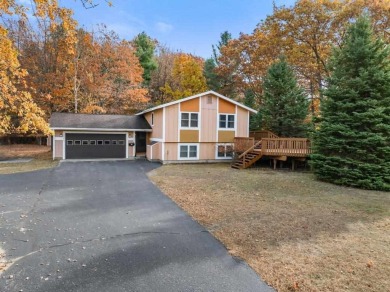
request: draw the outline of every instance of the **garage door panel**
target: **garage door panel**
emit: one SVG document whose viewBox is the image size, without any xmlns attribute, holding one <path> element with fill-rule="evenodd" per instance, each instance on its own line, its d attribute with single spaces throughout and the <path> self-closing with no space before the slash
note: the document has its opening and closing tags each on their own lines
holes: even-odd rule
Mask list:
<svg viewBox="0 0 390 292">
<path fill-rule="evenodd" d="M 126 158 L 126 134 L 91 134 L 73 133 L 69 133 L 65 135 L 66 159 L 83 159 L 106 158 Z"/>
</svg>

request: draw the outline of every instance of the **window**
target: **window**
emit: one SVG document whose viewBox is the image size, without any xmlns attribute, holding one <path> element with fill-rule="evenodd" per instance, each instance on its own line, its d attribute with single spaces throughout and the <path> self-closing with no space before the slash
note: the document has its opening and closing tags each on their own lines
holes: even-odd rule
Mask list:
<svg viewBox="0 0 390 292">
<path fill-rule="evenodd" d="M 96 145 L 96 140 L 90 140 L 89 144 L 92 145 Z"/>
<path fill-rule="evenodd" d="M 103 140 L 97 140 L 97 145 L 103 145 Z"/>
<path fill-rule="evenodd" d="M 117 140 L 112 140 L 111 143 L 113 145 L 117 145 L 117 143 L 118 145 Z"/>
<path fill-rule="evenodd" d="M 218 145 L 217 146 L 217 158 L 232 158 L 233 156 L 233 145 L 229 144 L 220 144 Z"/>
<path fill-rule="evenodd" d="M 104 145 L 110 145 L 110 140 L 104 140 Z"/>
<path fill-rule="evenodd" d="M 182 159 L 198 159 L 198 145 L 180 145 L 179 152 L 179 158 Z"/>
<path fill-rule="evenodd" d="M 219 128 L 223 128 L 234 129 L 235 127 L 235 115 L 221 114 L 219 116 Z"/>
<path fill-rule="evenodd" d="M 81 140 L 75 140 L 74 143 L 74 145 L 81 145 Z"/>
<path fill-rule="evenodd" d="M 67 145 L 73 145 L 73 140 L 67 140 Z"/>
<path fill-rule="evenodd" d="M 154 113 L 151 113 L 151 125 L 154 126 Z"/>
<path fill-rule="evenodd" d="M 198 128 L 198 113 L 181 113 L 181 127 L 184 128 Z"/>
<path fill-rule="evenodd" d="M 82 145 L 89 145 L 89 141 L 87 140 L 83 140 L 82 143 Z"/>
<path fill-rule="evenodd" d="M 125 141 L 123 140 L 118 140 L 118 144 L 120 145 L 124 145 L 125 143 Z"/>
</svg>

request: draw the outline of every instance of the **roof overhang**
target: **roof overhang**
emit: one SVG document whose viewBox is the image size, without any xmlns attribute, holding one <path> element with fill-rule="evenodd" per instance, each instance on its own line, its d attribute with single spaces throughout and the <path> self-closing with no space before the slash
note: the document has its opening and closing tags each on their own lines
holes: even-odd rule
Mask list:
<svg viewBox="0 0 390 292">
<path fill-rule="evenodd" d="M 169 106 L 176 104 L 199 97 L 210 94 L 214 95 L 218 97 L 234 104 L 251 112 L 256 114 L 258 112 L 257 111 L 238 102 L 232 99 L 222 95 L 214 91 L 208 91 L 199 94 L 184 98 L 167 103 L 154 107 L 147 109 L 139 113 L 135 114 L 136 115 L 141 115 L 150 112 Z"/>
<path fill-rule="evenodd" d="M 134 132 L 132 131 L 141 132 L 152 132 L 152 129 L 121 129 L 97 128 L 75 128 L 57 127 L 50 127 L 51 130 L 71 131 L 83 131 L 98 132 L 96 131 L 103 132 Z"/>
</svg>

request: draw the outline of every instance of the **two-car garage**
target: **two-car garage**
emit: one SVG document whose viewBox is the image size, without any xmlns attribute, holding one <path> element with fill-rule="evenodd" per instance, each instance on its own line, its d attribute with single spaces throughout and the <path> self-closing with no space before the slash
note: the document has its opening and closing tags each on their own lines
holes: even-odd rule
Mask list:
<svg viewBox="0 0 390 292">
<path fill-rule="evenodd" d="M 112 134 L 78 133 L 65 133 L 65 159 L 83 159 L 106 158 L 126 158 L 126 134 Z"/>
</svg>

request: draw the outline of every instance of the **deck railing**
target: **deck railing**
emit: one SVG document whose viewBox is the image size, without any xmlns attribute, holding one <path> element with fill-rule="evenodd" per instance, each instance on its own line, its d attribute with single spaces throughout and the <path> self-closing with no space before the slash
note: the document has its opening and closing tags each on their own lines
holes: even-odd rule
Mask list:
<svg viewBox="0 0 390 292">
<path fill-rule="evenodd" d="M 260 131 L 251 131 L 249 134 L 249 136 L 254 138 L 256 141 L 265 138 L 279 138 L 279 137 L 270 131 L 266 130 L 262 130 Z"/>
<path fill-rule="evenodd" d="M 238 153 L 242 153 L 246 151 L 248 149 L 252 147 L 255 143 L 255 139 L 252 137 L 235 137 L 234 140 L 234 151 Z"/>
<path fill-rule="evenodd" d="M 308 156 L 311 152 L 311 147 L 310 140 L 305 138 L 262 138 L 262 151 L 263 155 L 269 155 L 276 156 L 274 155 L 295 156 Z"/>
</svg>

